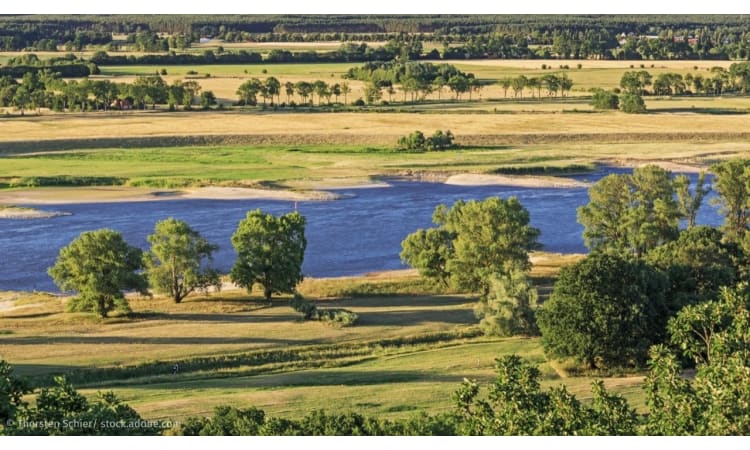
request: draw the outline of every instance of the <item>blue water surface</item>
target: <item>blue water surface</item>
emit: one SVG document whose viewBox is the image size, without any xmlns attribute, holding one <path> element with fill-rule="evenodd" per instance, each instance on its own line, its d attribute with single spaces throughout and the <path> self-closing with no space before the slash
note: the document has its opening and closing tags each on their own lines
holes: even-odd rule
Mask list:
<svg viewBox="0 0 750 450">
<path fill-rule="evenodd" d="M 576 209 L 588 202 L 587 189 L 526 188 L 503 186 L 454 186 L 440 183 L 389 181 L 392 187 L 344 189 L 335 191 L 348 198 L 334 201 L 316 201 L 298 202 L 297 208 L 307 219 L 306 235 L 308 242 L 303 271 L 307 276 L 324 277 L 354 275 L 375 271 L 403 268 L 398 255 L 401 242 L 405 236 L 419 228 L 432 227 L 431 216 L 436 206 L 442 203 L 450 205 L 457 200 L 483 199 L 492 196 L 508 197 L 516 196 L 529 211 L 533 225 L 542 231 L 540 240 L 545 250 L 555 252 L 586 252 L 582 238 L 583 227 L 576 222 Z M 84 231 L 107 227 L 121 232 L 129 243 L 148 249 L 147 235 L 152 233 L 156 222 L 170 216 L 186 221 L 212 242 L 221 246 L 215 257 L 215 266 L 226 273 L 236 258 L 229 238 L 247 211 L 258 208 L 276 215 L 294 211 L 294 202 L 259 200 L 172 200 L 147 202 L 80 204 L 37 207 L 44 210 L 71 212 L 70 216 L 30 220 L 0 220 L 0 255 L 4 260 L 0 268 L 0 290 L 57 290 L 47 274 L 47 268 L 53 265 L 60 249 Z M 722 223 L 716 207 L 706 201 L 699 214 L 698 223 L 713 225 Z M 625 171 L 621 169 L 603 169 L 595 173 L 574 177 L 583 181 L 594 181 L 609 173 Z"/>
</svg>

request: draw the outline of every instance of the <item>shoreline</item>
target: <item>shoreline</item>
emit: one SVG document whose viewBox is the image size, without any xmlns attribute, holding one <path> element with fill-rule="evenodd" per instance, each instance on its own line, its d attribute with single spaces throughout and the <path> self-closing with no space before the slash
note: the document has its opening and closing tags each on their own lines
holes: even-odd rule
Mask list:
<svg viewBox="0 0 750 450">
<path fill-rule="evenodd" d="M 443 181 L 444 184 L 462 186 L 475 186 L 496 185 L 535 188 L 586 188 L 590 187 L 590 183 L 588 183 L 563 177 L 524 175 L 508 175 L 486 174 L 476 174 L 469 173 L 452 175 Z"/>
<path fill-rule="evenodd" d="M 22 220 L 33 219 L 46 219 L 64 216 L 70 216 L 72 213 L 60 211 L 43 211 L 32 208 L 22 207 L 11 205 L 4 206 L 0 205 L 0 219 Z"/>
<path fill-rule="evenodd" d="M 344 189 L 388 188 L 393 186 L 387 181 L 389 175 L 385 175 L 381 178 L 361 178 L 311 181 L 305 180 L 295 180 L 288 183 L 293 189 L 269 189 L 250 187 L 213 186 L 166 189 L 119 186 L 59 187 L 46 187 L 0 190 L 0 218 L 12 218 L 2 216 L 2 211 L 18 205 L 61 205 L 72 204 L 142 202 L 176 200 L 266 200 L 289 201 L 331 201 L 348 197 L 334 191 Z M 436 182 L 460 186 L 479 186 L 498 185 L 533 188 L 587 188 L 591 184 L 564 177 L 525 175 L 505 175 L 470 173 L 462 173 L 449 175 L 437 173 L 431 174 L 411 174 L 392 177 L 413 181 Z M 38 211 L 37 215 L 25 214 L 21 218 L 45 218 L 69 214 Z"/>
<path fill-rule="evenodd" d="M 700 165 L 661 160 L 639 160 L 617 159 L 611 160 L 604 160 L 600 163 L 617 167 L 630 168 L 638 168 L 650 165 L 655 165 L 663 169 L 676 173 L 692 173 L 697 174 L 702 172 L 711 173 L 710 168 Z"/>
<path fill-rule="evenodd" d="M 324 191 L 312 190 L 300 191 L 234 187 L 209 186 L 196 188 L 174 189 L 157 189 L 130 187 L 47 187 L 0 191 L 0 208 L 4 205 L 56 205 L 94 203 L 144 202 L 189 199 L 222 200 L 251 200 L 322 201 L 336 200 L 342 198 L 340 194 Z"/>
</svg>

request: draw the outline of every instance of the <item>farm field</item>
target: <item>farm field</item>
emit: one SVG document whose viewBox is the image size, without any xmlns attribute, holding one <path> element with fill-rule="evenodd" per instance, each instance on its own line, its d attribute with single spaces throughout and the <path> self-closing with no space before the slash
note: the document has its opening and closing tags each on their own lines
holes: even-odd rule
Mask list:
<svg viewBox="0 0 750 450">
<path fill-rule="evenodd" d="M 656 115 L 629 115 L 617 112 L 583 114 L 537 113 L 500 114 L 465 114 L 448 112 L 437 114 L 401 113 L 388 111 L 367 113 L 356 112 L 314 113 L 255 111 L 234 111 L 230 112 L 169 113 L 165 112 L 137 113 L 93 113 L 18 117 L 3 122 L 3 134 L 0 138 L 4 150 L 9 148 L 8 142 L 62 139 L 124 138 L 151 136 L 241 135 L 289 135 L 288 144 L 323 143 L 328 137 L 335 145 L 341 142 L 336 136 L 347 136 L 347 142 L 377 145 L 393 144 L 397 138 L 418 129 L 430 134 L 435 129 L 451 130 L 459 142 L 473 136 L 510 135 L 549 135 L 562 141 L 574 134 L 600 135 L 617 134 L 624 140 L 629 134 L 650 133 L 655 141 L 669 140 L 674 138 L 659 139 L 659 135 L 671 136 L 683 133 L 715 133 L 717 140 L 728 140 L 717 135 L 744 132 L 750 122 L 750 116 L 743 114 L 699 114 L 665 113 Z"/>
</svg>

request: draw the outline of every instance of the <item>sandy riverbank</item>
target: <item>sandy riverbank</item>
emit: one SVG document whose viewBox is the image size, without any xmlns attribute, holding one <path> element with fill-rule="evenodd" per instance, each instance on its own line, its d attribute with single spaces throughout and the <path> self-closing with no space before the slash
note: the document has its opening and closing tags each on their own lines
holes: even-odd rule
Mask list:
<svg viewBox="0 0 750 450">
<path fill-rule="evenodd" d="M 585 188 L 591 185 L 584 182 L 562 177 L 542 176 L 521 176 L 482 174 L 457 174 L 449 177 L 443 183 L 451 185 L 468 186 L 500 185 L 520 187 L 541 188 Z"/>
<path fill-rule="evenodd" d="M 30 208 L 11 206 L 0 206 L 0 219 L 17 219 L 21 220 L 26 219 L 36 219 L 51 218 L 71 215 L 71 213 L 59 211 L 42 211 Z"/>
<path fill-rule="evenodd" d="M 201 199 L 224 200 L 252 199 L 297 201 L 314 200 L 334 200 L 341 197 L 337 194 L 324 191 L 296 191 L 232 187 L 205 187 L 176 190 L 124 187 L 61 187 L 57 188 L 40 188 L 0 191 L 0 205 L 55 205 L 87 203 L 135 202 L 186 199 Z"/>
<path fill-rule="evenodd" d="M 672 172 L 681 173 L 695 173 L 706 172 L 710 173 L 710 168 L 696 164 L 676 163 L 678 162 L 656 160 L 652 161 L 645 160 L 616 160 L 612 161 L 606 161 L 602 164 L 622 167 L 635 168 L 643 167 L 649 165 L 655 165 L 661 168 Z"/>
</svg>

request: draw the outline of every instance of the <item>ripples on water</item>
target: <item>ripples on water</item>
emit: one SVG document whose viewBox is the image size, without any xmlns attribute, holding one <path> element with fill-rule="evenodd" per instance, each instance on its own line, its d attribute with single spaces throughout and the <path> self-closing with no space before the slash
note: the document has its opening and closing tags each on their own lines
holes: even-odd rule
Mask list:
<svg viewBox="0 0 750 450">
<path fill-rule="evenodd" d="M 524 188 L 503 186 L 456 186 L 439 183 L 396 182 L 389 188 L 344 189 L 337 192 L 352 196 L 338 201 L 313 202 L 298 202 L 298 209 L 308 220 L 306 232 L 308 244 L 303 271 L 306 275 L 320 277 L 354 275 L 373 271 L 403 268 L 399 260 L 400 244 L 404 237 L 417 229 L 432 226 L 431 217 L 435 207 L 442 203 L 450 205 L 457 200 L 483 199 L 492 196 L 516 196 L 529 211 L 533 225 L 542 230 L 540 241 L 548 252 L 586 252 L 581 236 L 583 229 L 576 221 L 576 208 L 588 202 L 587 189 Z M 59 250 L 82 232 L 107 227 L 121 232 L 129 243 L 147 249 L 147 235 L 152 233 L 156 221 L 172 216 L 187 222 L 220 248 L 215 255 L 215 265 L 226 273 L 236 258 L 229 238 L 247 211 L 258 208 L 276 215 L 294 211 L 294 202 L 259 200 L 174 200 L 129 203 L 84 204 L 42 207 L 38 209 L 68 211 L 74 215 L 51 219 L 29 220 L 0 220 L 0 253 L 4 259 L 0 275 L 0 290 L 57 290 L 46 272 L 54 262 Z M 722 220 L 707 198 L 699 215 L 699 223 L 715 225 Z M 619 169 L 575 177 L 584 181 L 595 181 L 602 176 Z"/>
</svg>

